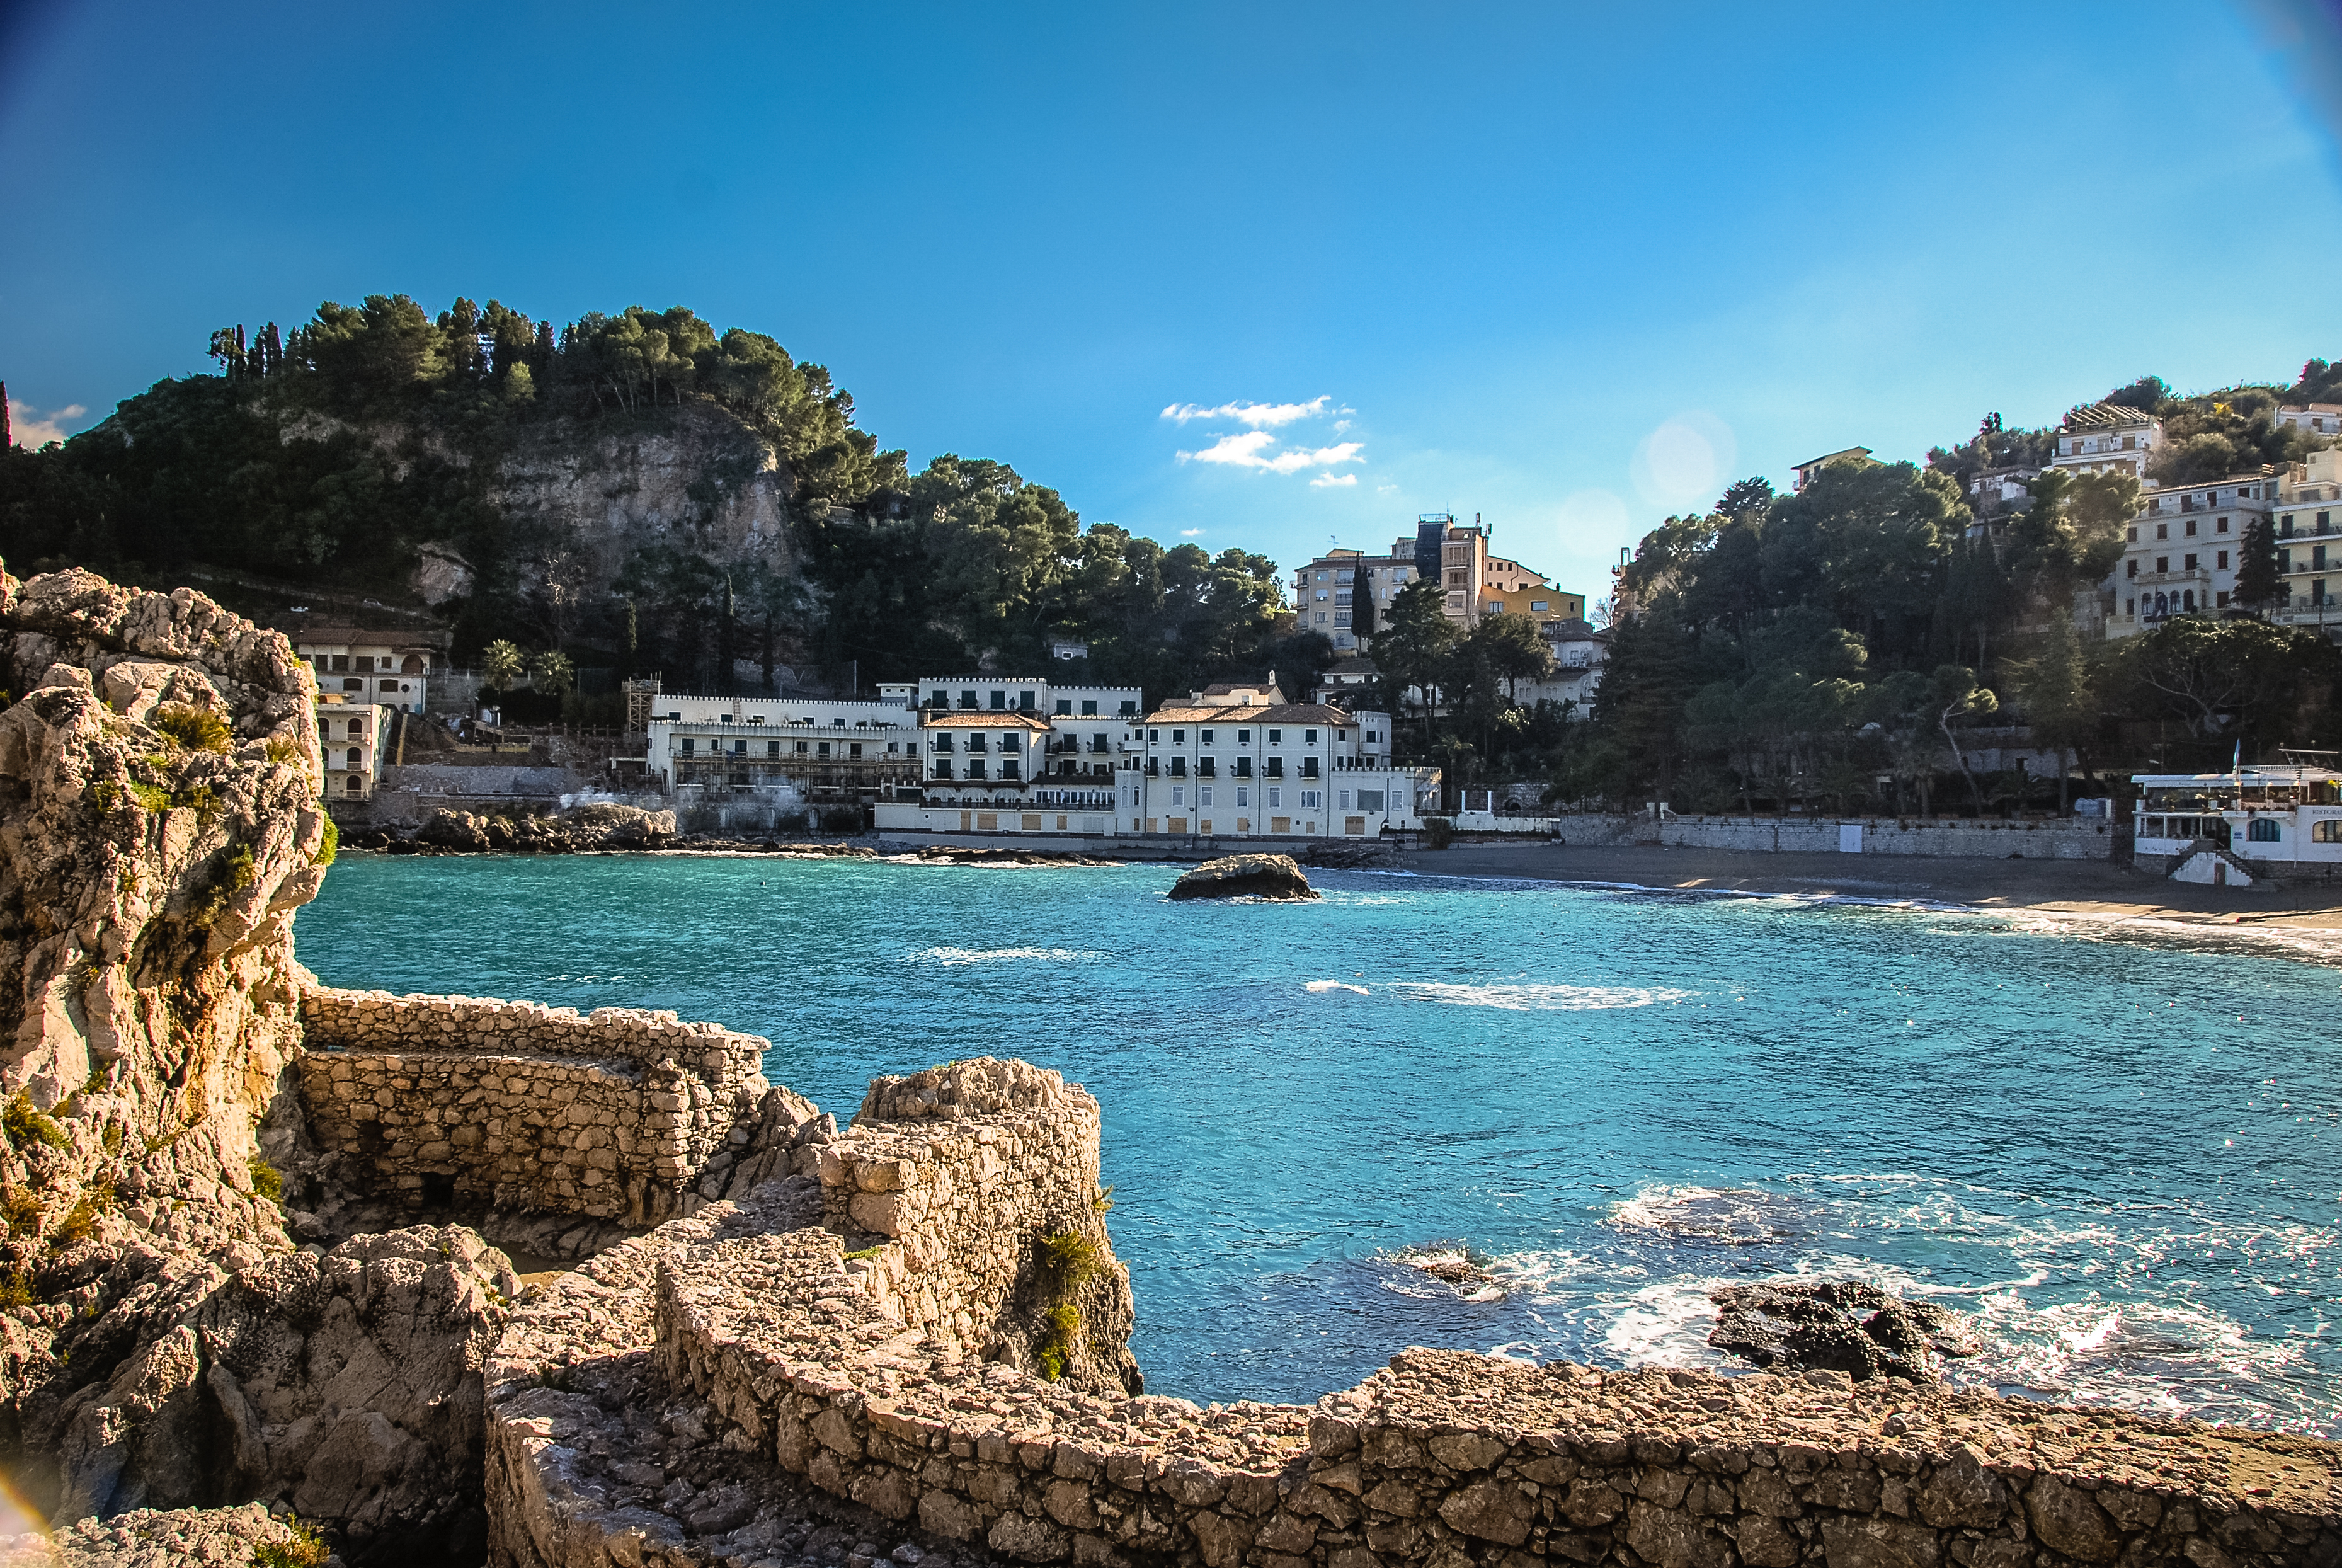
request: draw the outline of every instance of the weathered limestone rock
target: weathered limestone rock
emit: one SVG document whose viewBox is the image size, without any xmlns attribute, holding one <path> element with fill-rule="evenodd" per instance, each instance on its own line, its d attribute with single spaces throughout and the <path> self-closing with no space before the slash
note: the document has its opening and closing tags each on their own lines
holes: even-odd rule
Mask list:
<svg viewBox="0 0 2342 1568">
<path fill-rule="evenodd" d="M 135 1510 L 113 1518 L 84 1520 L 57 1533 L 53 1543 L 37 1535 L 0 1537 L 0 1568 L 170 1568 L 210 1564 L 224 1568 L 251 1568 L 257 1548 L 265 1544 L 290 1547 L 296 1542 L 295 1531 L 256 1503 L 230 1508 L 168 1511 Z"/>
<path fill-rule="evenodd" d="M 438 809 L 417 829 L 408 842 L 426 849 L 457 852 L 577 853 L 602 850 L 640 850 L 665 848 L 676 839 L 676 819 L 672 810 L 653 811 L 616 803 L 592 803 L 562 816 L 482 815 L 452 809 Z M 387 848 L 395 842 L 385 835 L 380 841 Z"/>
<path fill-rule="evenodd" d="M 376 1561 L 478 1543 L 479 1367 L 516 1284 L 502 1259 L 467 1231 L 366 1238 L 324 1256 L 295 1252 L 273 1195 L 276 1170 L 305 1140 L 293 1063 L 300 1040 L 299 993 L 315 981 L 293 960 L 290 919 L 320 886 L 326 845 L 310 676 L 286 643 L 189 591 L 147 594 L 74 571 L 18 582 L 0 571 L 0 687 L 26 695 L 0 712 L 0 964 L 14 983 L 0 990 L 1 1275 L 20 1304 L 0 1310 L 0 1464 L 29 1503 L 59 1524 L 134 1510 L 290 1501 Z"/>
<path fill-rule="evenodd" d="M 1906 1302 L 1877 1287 L 1855 1282 L 1827 1282 L 1721 1288 L 1709 1293 L 1720 1311 L 1708 1343 L 1745 1357 L 1760 1367 L 1843 1372 L 1857 1381 L 1883 1376 L 1933 1382 L 1939 1375 L 1940 1358 L 1975 1354 L 1977 1347 L 1960 1332 L 1951 1313 L 1931 1304 Z"/>
<path fill-rule="evenodd" d="M 1319 898 L 1293 858 L 1287 855 L 1246 853 L 1220 858 L 1205 863 L 1179 878 L 1168 895 L 1171 900 L 1253 898 L 1276 901 L 1316 900 Z"/>
</svg>

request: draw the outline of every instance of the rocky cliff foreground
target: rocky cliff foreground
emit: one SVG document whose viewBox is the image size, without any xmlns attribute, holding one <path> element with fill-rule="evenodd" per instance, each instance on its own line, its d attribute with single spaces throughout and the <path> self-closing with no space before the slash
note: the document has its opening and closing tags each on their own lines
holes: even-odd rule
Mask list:
<svg viewBox="0 0 2342 1568">
<path fill-rule="evenodd" d="M 1927 1330 L 1857 1294 L 1741 1302 L 1749 1343 L 1787 1351 L 1819 1332 L 1879 1375 L 1615 1372 L 1422 1350 L 1314 1406 L 1210 1406 L 1147 1394 L 1127 1345 L 1134 1303 L 1106 1229 L 1096 1101 L 1039 1067 L 979 1058 L 877 1081 L 848 1126 L 760 1075 L 768 1041 L 661 1013 L 328 990 L 295 963 L 290 922 L 329 860 L 305 675 L 285 645 L 191 594 L 135 594 L 80 573 L 16 582 L 0 572 L 0 675 L 20 697 L 0 712 L 0 933 L 18 972 L 0 1074 L 0 1462 L 16 1495 L 60 1528 L 55 1546 L 0 1537 L 0 1563 L 314 1563 L 313 1529 L 349 1564 L 493 1563 L 513 1568 L 1048 1563 L 1099 1568 L 1531 1568 L 1556 1562 L 1636 1568 L 2060 1568 L 2064 1563 L 2328 1564 L 2342 1561 L 2342 1448 L 2314 1440 L 1948 1392 L 1892 1373 L 1923 1369 Z M 482 1229 L 562 1264 L 523 1280 Z"/>
</svg>

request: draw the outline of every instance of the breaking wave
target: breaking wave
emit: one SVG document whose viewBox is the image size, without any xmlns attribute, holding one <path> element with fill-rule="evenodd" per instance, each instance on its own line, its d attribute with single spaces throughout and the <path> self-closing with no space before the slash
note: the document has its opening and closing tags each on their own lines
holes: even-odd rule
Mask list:
<svg viewBox="0 0 2342 1568">
<path fill-rule="evenodd" d="M 1697 993 L 1665 988 L 1614 987 L 1527 983 L 1463 984 L 1442 982 L 1402 982 L 1389 989 L 1413 999 L 1452 1005 L 1492 1008 L 1516 1011 L 1577 1011 L 1638 1008 L 1685 1000 Z"/>
<path fill-rule="evenodd" d="M 972 950 L 956 947 L 935 947 L 910 953 L 906 961 L 948 967 L 957 967 L 996 962 L 1032 961 L 1065 963 L 1092 961 L 1103 959 L 1105 954 L 1094 950 L 1060 948 L 1023 947 L 992 950 Z"/>
</svg>

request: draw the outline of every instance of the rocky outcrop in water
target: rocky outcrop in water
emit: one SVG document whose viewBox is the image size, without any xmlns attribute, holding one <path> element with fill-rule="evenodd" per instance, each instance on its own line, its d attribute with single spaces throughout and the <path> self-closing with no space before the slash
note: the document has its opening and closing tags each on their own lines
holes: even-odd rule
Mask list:
<svg viewBox="0 0 2342 1568">
<path fill-rule="evenodd" d="M 1886 1377 L 1929 1383 L 1938 1379 L 1941 1358 L 1974 1355 L 1977 1347 L 1961 1332 L 1952 1314 L 1931 1304 L 1904 1301 L 1875 1286 L 1855 1282 L 1818 1282 L 1724 1288 L 1709 1292 L 1719 1312 L 1707 1342 L 1766 1368 L 1842 1372 L 1857 1381 Z"/>
<path fill-rule="evenodd" d="M 1249 898 L 1273 901 L 1301 901 L 1319 899 L 1298 865 L 1289 855 L 1246 853 L 1209 860 L 1180 877 L 1167 895 L 1172 900 Z"/>
<path fill-rule="evenodd" d="M 378 839 L 355 840 L 367 847 L 451 852 L 567 853 L 656 849 L 675 842 L 677 826 L 674 811 L 652 811 L 616 803 L 594 803 L 561 815 L 479 814 L 451 809 L 438 809 L 407 838 L 381 833 Z"/>
</svg>

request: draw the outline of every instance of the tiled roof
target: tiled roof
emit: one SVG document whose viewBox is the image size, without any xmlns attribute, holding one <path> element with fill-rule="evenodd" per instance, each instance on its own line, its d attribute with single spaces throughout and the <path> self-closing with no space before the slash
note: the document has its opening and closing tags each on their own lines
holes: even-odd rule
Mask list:
<svg viewBox="0 0 2342 1568">
<path fill-rule="evenodd" d="M 1345 729 L 1355 722 L 1348 711 L 1324 704 L 1286 704 L 1270 707 L 1206 707 L 1183 704 L 1165 707 L 1146 716 L 1147 724 L 1173 724 L 1317 725 Z"/>
<path fill-rule="evenodd" d="M 1020 728 L 1046 732 L 1053 728 L 1046 718 L 1021 709 L 999 710 L 963 710 L 941 711 L 929 709 L 922 712 L 921 724 L 926 728 L 978 729 Z"/>
<path fill-rule="evenodd" d="M 1371 677 L 1377 673 L 1377 668 L 1370 658 L 1361 657 L 1352 657 L 1338 660 L 1326 668 L 1326 675 L 1330 676 L 1363 675 Z"/>
</svg>

